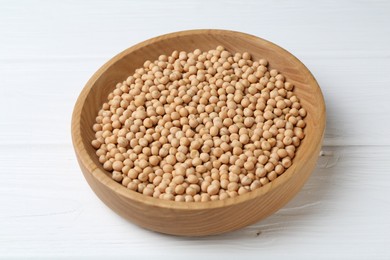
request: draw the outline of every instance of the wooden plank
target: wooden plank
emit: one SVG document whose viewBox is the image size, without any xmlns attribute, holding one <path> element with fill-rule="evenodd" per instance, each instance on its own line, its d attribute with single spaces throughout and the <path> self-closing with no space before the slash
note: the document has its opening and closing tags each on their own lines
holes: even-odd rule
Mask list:
<svg viewBox="0 0 390 260">
<path fill-rule="evenodd" d="M 70 117 L 74 103 L 84 84 L 98 67 L 118 52 L 138 42 L 159 34 L 195 27 L 191 20 L 197 18 L 194 12 L 179 12 L 178 10 L 198 10 L 202 2 L 190 1 L 184 3 L 173 1 L 167 6 L 176 19 L 165 19 L 161 12 L 166 7 L 157 1 L 149 1 L 137 3 L 99 1 L 78 3 L 43 2 L 25 1 L 20 2 L 2 1 L 0 28 L 0 75 L 2 79 L 1 96 L 7 96 L 7 101 L 0 103 L 0 109 L 12 111 L 2 116 L 0 126 L 10 134 L 0 136 L 0 142 L 11 143 L 68 143 Z M 209 20 L 196 26 L 227 28 L 244 31 L 269 39 L 291 51 L 309 67 L 317 79 L 324 92 L 328 113 L 328 125 L 325 138 L 325 145 L 390 145 L 390 137 L 387 133 L 390 129 L 389 119 L 390 103 L 386 101 L 390 95 L 390 76 L 386 69 L 390 66 L 390 30 L 389 1 L 360 2 L 352 4 L 347 1 L 330 1 L 316 5 L 308 1 L 259 4 L 249 0 L 245 4 L 230 2 L 223 17 L 209 14 L 223 5 L 221 1 L 208 2 L 210 8 L 202 11 Z M 238 9 L 241 17 L 246 16 L 245 23 L 237 23 Z M 36 118 L 26 130 L 26 120 L 32 117 Z M 257 12 L 261 13 L 261 22 L 257 22 Z M 43 108 L 49 108 L 50 113 L 42 113 Z M 269 12 L 274 6 L 279 12 Z"/>
<path fill-rule="evenodd" d="M 0 104 L 0 108 L 4 111 L 11 111 L 3 115 L 0 125 L 7 135 L 0 135 L 0 142 L 9 144 L 14 143 L 22 144 L 26 142 L 35 144 L 42 143 L 69 143 L 70 137 L 70 123 L 73 107 L 79 93 L 88 79 L 100 65 L 104 63 L 103 59 L 88 59 L 84 61 L 75 58 L 66 60 L 60 59 L 36 60 L 12 63 L 7 65 L 0 60 L 0 73 L 4 78 L 1 90 L 1 95 L 8 98 Z M 390 88 L 386 87 L 390 84 L 390 73 L 385 73 L 384 69 L 390 67 L 390 58 L 372 57 L 369 61 L 378 65 L 369 69 L 357 62 L 355 58 L 347 58 L 339 59 L 335 62 L 329 58 L 312 55 L 303 55 L 302 59 L 311 70 L 317 79 L 323 91 L 327 107 L 327 125 L 325 139 L 325 145 L 390 145 L 390 117 L 388 113 L 390 106 L 388 99 L 390 95 Z M 26 83 L 21 83 L 18 79 L 22 73 Z M 30 127 L 26 129 L 26 121 Z"/>
<path fill-rule="evenodd" d="M 244 257 L 257 256 L 268 258 L 292 257 L 349 258 L 353 256 L 382 258 L 390 255 L 390 251 L 387 245 L 390 241 L 389 230 L 390 176 L 388 172 L 390 151 L 390 147 L 365 146 L 361 147 L 325 147 L 315 171 L 301 192 L 286 206 L 266 220 L 238 231 L 219 236 L 200 238 L 185 238 L 162 235 L 144 230 L 124 220 L 109 209 L 91 192 L 75 161 L 71 145 L 32 145 L 22 153 L 23 145 L 8 146 L 0 145 L 0 172 L 5 173 L 0 192 L 0 203 L 2 210 L 0 217 L 0 257 L 21 256 L 102 256 L 106 255 L 155 257 L 162 256 L 182 257 L 187 256 L 195 258 L 204 255 L 226 255 L 238 253 Z"/>
</svg>

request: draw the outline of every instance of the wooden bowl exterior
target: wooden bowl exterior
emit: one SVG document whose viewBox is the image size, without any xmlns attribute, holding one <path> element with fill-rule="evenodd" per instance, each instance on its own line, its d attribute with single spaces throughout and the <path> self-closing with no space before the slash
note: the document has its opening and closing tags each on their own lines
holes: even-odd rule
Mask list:
<svg viewBox="0 0 390 260">
<path fill-rule="evenodd" d="M 325 125 L 325 105 L 321 91 L 316 81 L 308 69 L 296 58 L 285 50 L 272 43 L 257 37 L 237 32 L 221 30 L 192 30 L 163 35 L 138 44 L 124 51 L 113 58 L 100 68 L 87 83 L 80 95 L 74 109 L 72 121 L 72 139 L 77 158 L 85 178 L 93 190 L 104 203 L 120 215 L 145 228 L 159 232 L 170 234 L 188 236 L 199 236 L 216 234 L 238 229 L 258 221 L 270 215 L 287 203 L 302 187 L 315 167 L 323 137 Z M 272 182 L 258 189 L 235 198 L 231 198 L 221 201 L 184 203 L 169 201 L 148 197 L 128 189 L 111 179 L 110 174 L 103 169 L 90 143 L 94 137 L 92 126 L 98 111 L 110 92 L 115 88 L 116 83 L 124 81 L 137 68 L 141 67 L 145 60 L 156 60 L 160 54 L 170 54 L 175 50 L 192 51 L 197 48 L 205 51 L 214 48 L 218 45 L 222 45 L 230 51 L 235 52 L 250 52 L 254 59 L 264 58 L 268 60 L 271 68 L 276 68 L 291 82 L 295 85 L 295 92 L 300 99 L 302 105 L 307 111 L 305 132 L 306 136 L 298 149 L 292 165 L 285 173 Z"/>
</svg>

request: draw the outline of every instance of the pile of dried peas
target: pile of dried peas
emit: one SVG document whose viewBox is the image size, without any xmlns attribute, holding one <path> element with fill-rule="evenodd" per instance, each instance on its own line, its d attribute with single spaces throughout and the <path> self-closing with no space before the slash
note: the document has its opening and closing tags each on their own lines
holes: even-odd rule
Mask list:
<svg viewBox="0 0 390 260">
<path fill-rule="evenodd" d="M 293 92 L 293 85 L 284 78 L 277 70 L 268 68 L 268 62 L 264 59 L 253 61 L 250 54 L 246 52 L 233 54 L 219 46 L 214 50 L 203 52 L 197 49 L 190 53 L 175 51 L 170 56 L 162 55 L 154 62 L 148 61 L 125 81 L 116 85 L 116 89 L 108 95 L 108 102 L 104 103 L 96 118 L 93 128 L 96 137 L 92 142 L 103 168 L 112 173 L 112 178 L 129 189 L 156 198 L 185 202 L 219 200 L 240 195 L 260 187 L 275 179 L 290 167 L 297 148 L 304 137 L 304 132 L 306 112 Z"/>
</svg>

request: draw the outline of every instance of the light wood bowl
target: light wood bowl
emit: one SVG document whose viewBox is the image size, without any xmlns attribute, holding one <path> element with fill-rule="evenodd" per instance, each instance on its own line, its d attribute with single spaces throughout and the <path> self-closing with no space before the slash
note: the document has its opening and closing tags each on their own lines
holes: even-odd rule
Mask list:
<svg viewBox="0 0 390 260">
<path fill-rule="evenodd" d="M 254 36 L 237 32 L 221 30 L 191 30 L 164 35 L 143 42 L 127 49 L 110 60 L 97 71 L 87 83 L 80 95 L 74 109 L 72 121 L 72 137 L 74 147 L 80 167 L 87 181 L 93 190 L 104 203 L 120 215 L 145 228 L 159 232 L 170 234 L 188 236 L 199 236 L 216 234 L 238 229 L 261 220 L 275 212 L 291 200 L 304 184 L 315 167 L 323 137 L 325 125 L 325 106 L 322 93 L 315 79 L 308 69 L 294 56 L 275 44 Z M 295 93 L 300 98 L 302 106 L 307 110 L 305 137 L 298 149 L 292 165 L 287 171 L 275 180 L 264 186 L 248 193 L 221 201 L 203 202 L 194 202 L 190 203 L 167 201 L 146 196 L 128 189 L 111 179 L 110 174 L 102 168 L 91 144 L 94 134 L 92 128 L 96 115 L 109 94 L 115 87 L 116 83 L 124 81 L 137 68 L 142 67 L 145 60 L 156 60 L 160 54 L 170 54 L 175 50 L 193 51 L 198 48 L 204 51 L 214 48 L 218 45 L 222 45 L 232 52 L 249 52 L 254 59 L 266 58 L 269 62 L 270 67 L 278 70 L 291 82 L 295 85 Z"/>
</svg>

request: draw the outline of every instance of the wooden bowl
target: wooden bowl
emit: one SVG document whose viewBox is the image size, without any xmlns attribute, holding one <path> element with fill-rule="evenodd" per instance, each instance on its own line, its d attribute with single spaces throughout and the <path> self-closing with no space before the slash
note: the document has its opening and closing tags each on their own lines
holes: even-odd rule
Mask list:
<svg viewBox="0 0 390 260">
<path fill-rule="evenodd" d="M 325 105 L 321 91 L 315 79 L 308 69 L 294 56 L 275 44 L 254 36 L 238 32 L 219 30 L 193 30 L 168 34 L 148 40 L 127 49 L 110 60 L 97 71 L 87 83 L 80 95 L 74 109 L 72 121 L 72 137 L 74 147 L 80 167 L 87 181 L 93 190 L 104 203 L 120 215 L 145 228 L 159 232 L 170 234 L 188 236 L 201 236 L 221 233 L 237 229 L 256 222 L 270 215 L 279 209 L 295 196 L 306 181 L 315 167 L 323 137 L 325 124 Z M 287 171 L 272 182 L 255 190 L 237 197 L 219 201 L 189 203 L 169 201 L 146 196 L 128 189 L 111 179 L 110 174 L 102 168 L 91 144 L 94 134 L 92 127 L 98 111 L 118 82 L 122 82 L 138 68 L 142 66 L 145 60 L 156 60 L 160 54 L 170 54 L 175 50 L 193 51 L 198 48 L 204 51 L 214 48 L 218 45 L 222 45 L 232 52 L 249 52 L 254 59 L 264 58 L 268 60 L 271 68 L 276 68 L 291 82 L 295 85 L 295 93 L 300 98 L 302 106 L 307 110 L 305 137 L 298 149 L 292 165 Z"/>
</svg>

